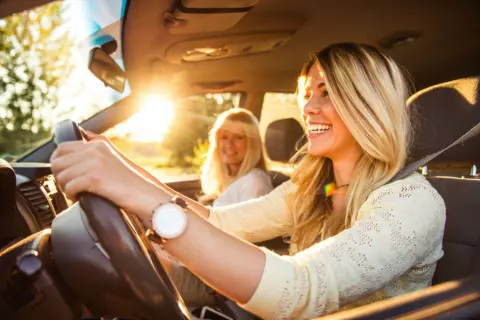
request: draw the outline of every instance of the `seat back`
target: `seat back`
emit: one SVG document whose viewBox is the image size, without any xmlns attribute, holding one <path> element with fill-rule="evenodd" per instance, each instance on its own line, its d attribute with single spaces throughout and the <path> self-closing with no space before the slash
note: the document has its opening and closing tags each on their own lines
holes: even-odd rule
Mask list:
<svg viewBox="0 0 480 320">
<path fill-rule="evenodd" d="M 480 77 L 472 77 L 441 84 L 421 91 L 410 98 L 408 104 L 415 109 L 417 115 L 416 120 L 417 124 L 412 151 L 410 155 L 410 161 L 415 161 L 444 148 L 468 131 L 480 121 Z M 473 274 L 480 273 L 480 178 L 463 178 L 448 176 L 427 176 L 428 180 L 442 196 L 446 205 L 446 222 L 443 243 L 444 255 L 438 262 L 433 282 L 435 284 L 466 277 Z M 476 136 L 452 148 L 441 154 L 432 161 L 437 163 L 460 162 L 471 166 L 480 164 L 480 136 Z"/>
<path fill-rule="evenodd" d="M 283 119 L 274 121 L 268 125 L 265 136 L 265 147 L 270 160 L 274 161 L 287 162 L 293 157 L 301 144 L 301 140 L 304 135 L 304 130 L 298 121 L 293 118 Z M 274 187 L 276 187 L 289 179 L 289 177 L 279 171 L 273 170 L 269 172 Z"/>
<path fill-rule="evenodd" d="M 455 141 L 480 122 L 480 77 L 471 77 L 436 85 L 418 92 L 407 101 L 409 107 L 413 109 L 414 119 L 414 138 L 410 157 L 411 161 L 417 160 L 444 148 Z M 480 160 L 480 136 L 477 136 L 444 152 L 431 161 L 437 163 L 458 162 L 474 164 Z"/>
<path fill-rule="evenodd" d="M 473 274 L 480 273 L 480 179 L 466 179 L 451 177 L 426 177 L 441 195 L 445 202 L 447 210 L 447 217 L 443 242 L 444 257 L 439 260 L 433 281 L 434 284 L 442 283 L 448 281 L 463 278 Z"/>
</svg>

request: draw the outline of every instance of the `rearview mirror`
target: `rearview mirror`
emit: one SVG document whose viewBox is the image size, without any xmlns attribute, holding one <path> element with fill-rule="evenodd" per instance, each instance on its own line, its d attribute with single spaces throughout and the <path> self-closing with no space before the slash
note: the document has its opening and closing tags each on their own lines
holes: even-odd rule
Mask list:
<svg viewBox="0 0 480 320">
<path fill-rule="evenodd" d="M 125 86 L 127 78 L 125 73 L 121 67 L 117 64 L 113 58 L 100 48 L 96 47 L 90 51 L 88 67 L 91 72 L 107 86 L 121 93 L 124 91 Z"/>
</svg>

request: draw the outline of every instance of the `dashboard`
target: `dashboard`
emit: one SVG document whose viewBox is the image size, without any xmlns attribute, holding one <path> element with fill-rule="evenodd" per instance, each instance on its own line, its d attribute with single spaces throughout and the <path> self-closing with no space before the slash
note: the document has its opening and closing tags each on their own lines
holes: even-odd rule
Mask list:
<svg viewBox="0 0 480 320">
<path fill-rule="evenodd" d="M 50 165 L 42 163 L 14 163 L 10 164 L 2 162 L 0 168 L 0 204 L 0 251 L 12 244 L 28 236 L 44 229 L 50 228 L 52 222 L 56 215 L 68 208 L 67 200 L 64 195 L 59 189 L 51 172 Z"/>
</svg>

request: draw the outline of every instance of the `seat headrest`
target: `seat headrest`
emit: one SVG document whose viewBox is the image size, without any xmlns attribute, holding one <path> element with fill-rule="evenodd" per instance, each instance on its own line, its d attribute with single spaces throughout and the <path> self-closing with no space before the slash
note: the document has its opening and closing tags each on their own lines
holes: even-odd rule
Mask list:
<svg viewBox="0 0 480 320">
<path fill-rule="evenodd" d="M 480 121 L 480 77 L 470 77 L 433 86 L 418 92 L 408 99 L 407 104 L 410 108 L 414 108 L 415 117 L 414 122 L 414 136 L 412 149 L 410 153 L 410 163 L 444 148 L 459 138 Z M 477 136 L 448 150 L 435 158 L 434 162 L 457 162 L 480 163 L 480 136 Z"/>
<path fill-rule="evenodd" d="M 287 119 L 278 120 L 269 124 L 266 131 L 265 138 L 265 145 L 267 153 L 270 159 L 274 161 L 278 161 L 287 162 L 297 152 L 297 144 L 304 135 L 304 130 L 298 121 L 292 117 Z"/>
</svg>

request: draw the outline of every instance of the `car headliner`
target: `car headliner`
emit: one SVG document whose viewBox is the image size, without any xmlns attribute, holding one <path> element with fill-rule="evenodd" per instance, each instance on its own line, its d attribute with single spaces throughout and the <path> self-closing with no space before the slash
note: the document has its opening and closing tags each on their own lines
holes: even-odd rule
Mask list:
<svg viewBox="0 0 480 320">
<path fill-rule="evenodd" d="M 123 57 L 133 91 L 143 90 L 156 79 L 155 85 L 168 87 L 175 78 L 182 95 L 212 91 L 216 90 L 198 83 L 213 82 L 232 82 L 229 86 L 219 86 L 217 91 L 240 91 L 254 93 L 270 91 L 293 91 L 299 70 L 311 51 L 318 51 L 330 44 L 338 42 L 359 42 L 378 45 L 400 33 L 415 34 L 419 36 L 417 40 L 385 50 L 407 69 L 416 83 L 417 89 L 448 80 L 480 74 L 480 42 L 477 37 L 480 32 L 480 3 L 474 0 L 444 1 L 427 0 L 390 1 L 378 0 L 363 1 L 281 0 L 261 0 L 232 28 L 215 33 L 173 34 L 165 27 L 163 19 L 165 12 L 171 11 L 175 4 L 174 0 L 131 0 L 128 8 L 123 40 Z M 207 47 L 214 37 L 240 34 L 251 35 L 263 32 L 287 31 L 293 34 L 286 43 L 270 52 L 220 60 L 194 63 L 172 63 L 172 56 L 166 62 L 166 54 L 172 46 L 186 40 L 201 39 L 202 46 Z M 5 0 L 0 3 L 0 15 L 3 16 L 49 2 L 48 0 Z M 120 33 L 120 22 L 107 27 L 117 38 Z M 173 60 L 180 61 L 181 54 Z M 228 0 L 216 0 L 221 4 Z M 211 19 L 216 19 L 213 13 Z"/>
<path fill-rule="evenodd" d="M 418 88 L 461 77 L 480 74 L 480 42 L 477 37 L 480 32 L 480 4 L 476 1 L 390 1 L 378 0 L 364 1 L 278 0 L 262 0 L 233 28 L 212 35 L 206 34 L 176 35 L 169 33 L 162 23 L 163 14 L 172 7 L 172 1 L 145 0 L 139 1 L 132 0 L 128 11 L 124 37 L 124 59 L 133 87 L 146 84 L 150 74 L 171 76 L 175 72 L 182 75 L 182 87 L 188 91 L 203 91 L 194 83 L 199 82 L 241 80 L 227 90 L 236 91 L 294 91 L 296 77 L 309 52 L 319 50 L 332 43 L 351 41 L 375 44 L 399 32 L 413 32 L 420 35 L 418 40 L 386 51 L 410 72 Z M 176 65 L 162 62 L 169 47 L 185 39 L 213 37 L 222 34 L 252 33 L 259 31 L 289 30 L 297 24 L 298 17 L 304 20 L 286 44 L 268 53 L 214 61 Z M 206 38 L 205 47 L 210 42 Z"/>
</svg>

